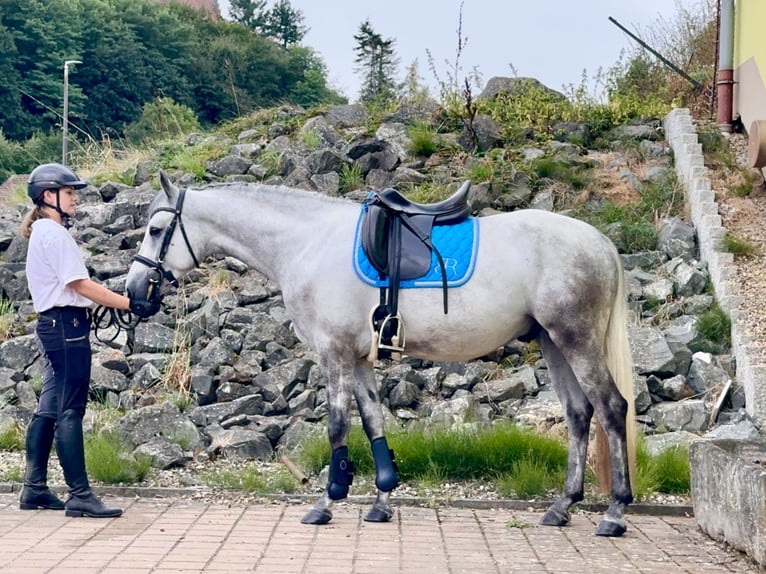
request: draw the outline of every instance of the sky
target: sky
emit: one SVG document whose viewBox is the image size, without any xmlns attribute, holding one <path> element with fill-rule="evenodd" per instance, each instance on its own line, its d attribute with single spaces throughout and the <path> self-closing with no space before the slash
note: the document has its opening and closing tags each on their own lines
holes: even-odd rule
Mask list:
<svg viewBox="0 0 766 574">
<path fill-rule="evenodd" d="M 691 0 L 306 0 L 290 0 L 292 7 L 303 12 L 305 26 L 311 28 L 301 43 L 314 49 L 327 65 L 329 84 L 352 101 L 357 99 L 361 76 L 354 61 L 355 35 L 363 21 L 368 20 L 373 30 L 385 39 L 393 39 L 400 72 L 398 80 L 402 80 L 415 59 L 422 84 L 429 85 L 432 95 L 438 95 L 437 86 L 455 76 L 453 72 L 460 36 L 465 44 L 460 57 L 460 83 L 476 69 L 485 83 L 494 76 L 534 77 L 550 88 L 567 93 L 567 87 L 580 85 L 585 71 L 587 90 L 593 95 L 599 94 L 595 79 L 599 71 L 605 72 L 619 61 L 623 50 L 632 51 L 640 46 L 609 20 L 610 16 L 634 34 L 651 28 L 660 18 L 667 22 L 673 22 L 680 6 L 693 6 Z M 228 0 L 219 0 L 222 14 L 228 15 Z M 438 77 L 429 69 L 429 52 Z M 462 33 L 457 34 L 462 21 Z"/>
</svg>

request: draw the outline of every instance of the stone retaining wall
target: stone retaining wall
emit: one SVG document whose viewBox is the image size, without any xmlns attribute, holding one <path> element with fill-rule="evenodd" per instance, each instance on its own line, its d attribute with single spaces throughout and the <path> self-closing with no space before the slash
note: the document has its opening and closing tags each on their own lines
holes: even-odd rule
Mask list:
<svg viewBox="0 0 766 574">
<path fill-rule="evenodd" d="M 766 428 L 766 359 L 750 345 L 752 339 L 747 333 L 745 321 L 746 312 L 743 308 L 733 255 L 721 250 L 721 242 L 726 232 L 721 219 L 702 152 L 702 147 L 698 140 L 692 117 L 688 109 L 675 109 L 664 118 L 665 137 L 674 151 L 676 175 L 685 186 L 687 204 L 690 208 L 691 218 L 697 232 L 701 259 L 707 263 L 719 305 L 730 316 L 732 324 L 732 351 L 735 357 L 737 380 L 744 387 L 747 412 L 761 428 Z"/>
</svg>

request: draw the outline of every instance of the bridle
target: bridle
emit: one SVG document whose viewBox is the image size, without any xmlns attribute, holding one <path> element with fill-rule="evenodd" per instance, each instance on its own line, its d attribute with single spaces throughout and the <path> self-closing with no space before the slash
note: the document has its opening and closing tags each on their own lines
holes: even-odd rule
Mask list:
<svg viewBox="0 0 766 574">
<path fill-rule="evenodd" d="M 200 265 L 188 238 L 181 216 L 186 190 L 185 188 L 180 188 L 175 208 L 167 207 L 159 207 L 149 215 L 149 221 L 157 213 L 162 211 L 173 213 L 173 218 L 170 223 L 165 232 L 160 250 L 156 262 L 138 254 L 134 256 L 134 260 L 145 265 L 155 272 L 157 275 L 149 280 L 156 290 L 159 288 L 163 278 L 174 287 L 178 287 L 179 283 L 173 274 L 162 266 L 177 225 L 179 227 L 185 243 L 196 267 Z"/>
</svg>

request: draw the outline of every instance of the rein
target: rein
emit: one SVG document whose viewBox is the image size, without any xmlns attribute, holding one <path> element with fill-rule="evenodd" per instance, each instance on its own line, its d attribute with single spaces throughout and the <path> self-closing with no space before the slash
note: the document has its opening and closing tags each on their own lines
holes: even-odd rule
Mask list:
<svg viewBox="0 0 766 574">
<path fill-rule="evenodd" d="M 173 213 L 174 216 L 165 232 L 160 250 L 156 262 L 141 255 L 134 255 L 134 260 L 145 265 L 157 273 L 156 277 L 149 281 L 155 288 L 159 288 L 163 278 L 167 280 L 173 287 L 178 287 L 179 283 L 172 273 L 163 267 L 163 262 L 169 248 L 171 240 L 177 225 L 180 230 L 187 248 L 193 260 L 196 267 L 200 266 L 197 258 L 192 248 L 185 229 L 181 215 L 186 192 L 186 188 L 180 188 L 175 208 L 165 207 L 158 208 L 149 215 L 149 220 L 157 213 L 162 211 Z"/>
<path fill-rule="evenodd" d="M 125 330 L 130 334 L 143 319 L 137 317 L 127 310 L 121 310 L 100 305 L 94 309 L 89 311 L 91 326 L 94 332 L 94 336 L 102 343 L 111 343 L 118 337 L 121 331 Z M 101 333 L 106 330 L 114 329 L 113 334 L 109 337 L 103 337 Z"/>
</svg>

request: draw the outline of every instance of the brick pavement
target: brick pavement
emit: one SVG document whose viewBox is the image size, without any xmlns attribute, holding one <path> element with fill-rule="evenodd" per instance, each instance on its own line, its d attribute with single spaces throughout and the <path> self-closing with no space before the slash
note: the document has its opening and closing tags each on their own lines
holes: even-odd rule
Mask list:
<svg viewBox="0 0 766 574">
<path fill-rule="evenodd" d="M 369 524 L 361 520 L 367 505 L 337 503 L 331 524 L 318 527 L 299 524 L 308 504 L 271 503 L 236 506 L 169 499 L 104 497 L 108 504 L 125 507 L 125 515 L 117 519 L 66 518 L 61 511 L 18 511 L 17 494 L 0 494 L 0 573 L 19 574 L 113 574 L 226 573 L 379 574 L 540 573 L 573 574 L 628 573 L 665 574 L 764 573 L 741 554 L 721 547 L 699 531 L 693 518 L 629 514 L 629 531 L 620 539 L 600 538 L 592 535 L 601 515 L 578 511 L 567 528 L 538 527 L 542 511 L 474 509 L 452 507 L 432 508 L 396 505 L 395 518 L 388 524 Z"/>
</svg>

